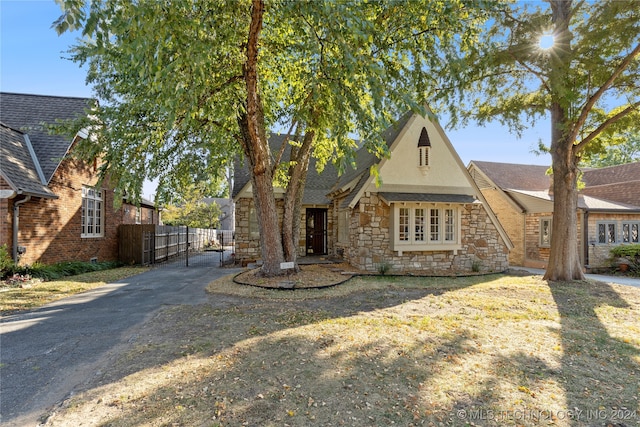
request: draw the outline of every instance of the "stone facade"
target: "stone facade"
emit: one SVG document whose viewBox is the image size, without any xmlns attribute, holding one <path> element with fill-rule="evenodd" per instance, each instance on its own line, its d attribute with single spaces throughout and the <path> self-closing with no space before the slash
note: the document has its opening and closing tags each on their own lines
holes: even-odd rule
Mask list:
<svg viewBox="0 0 640 427">
<path fill-rule="evenodd" d="M 438 275 L 465 274 L 475 271 L 486 272 L 503 271 L 508 268 L 508 250 L 481 204 L 470 204 L 462 205 L 461 226 L 461 249 L 457 251 L 427 251 L 405 252 L 401 255 L 391 250 L 390 243 L 390 207 L 381 201 L 375 193 L 360 199 L 359 203 L 350 215 L 349 247 L 340 245 L 344 250 L 345 259 L 353 266 L 366 271 L 377 272 L 382 262 L 392 265 L 392 273 L 408 273 L 413 272 Z"/>
<path fill-rule="evenodd" d="M 253 200 L 249 198 L 239 198 L 235 204 L 235 224 L 236 238 L 235 257 L 238 262 L 260 260 L 261 254 L 259 235 L 257 232 L 257 222 L 252 224 L 251 211 L 254 205 Z M 301 210 L 301 219 L 297 253 L 298 257 L 306 256 L 306 210 L 307 206 L 303 206 Z M 330 210 L 327 211 L 327 254 L 332 254 L 334 250 L 334 241 L 332 237 L 334 234 L 334 220 Z M 276 205 L 281 226 L 284 208 L 284 203 L 282 199 L 276 199 Z"/>
</svg>

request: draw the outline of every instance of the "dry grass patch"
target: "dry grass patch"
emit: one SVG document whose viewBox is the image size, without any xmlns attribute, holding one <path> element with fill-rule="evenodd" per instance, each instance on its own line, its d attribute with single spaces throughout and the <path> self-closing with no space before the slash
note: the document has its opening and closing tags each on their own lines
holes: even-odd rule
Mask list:
<svg viewBox="0 0 640 427">
<path fill-rule="evenodd" d="M 69 277 L 63 279 L 44 282 L 39 280 L 33 280 L 20 287 L 10 287 L 0 288 L 0 314 L 5 315 L 18 311 L 36 308 L 51 302 L 113 282 L 147 271 L 147 267 L 123 267 L 113 269 L 91 272 Z"/>
<path fill-rule="evenodd" d="M 549 285 L 538 277 L 491 276 L 450 279 L 437 278 L 361 277 L 334 288 L 319 290 L 280 291 L 234 285 L 228 277 L 210 284 L 211 304 L 195 307 L 171 307 L 137 332 L 137 340 L 131 351 L 114 361 L 96 383 L 66 403 L 60 411 L 50 418 L 47 425 L 144 426 L 387 426 L 394 425 L 569 426 L 640 425 L 638 409 L 640 374 L 640 289 L 587 282 Z"/>
</svg>

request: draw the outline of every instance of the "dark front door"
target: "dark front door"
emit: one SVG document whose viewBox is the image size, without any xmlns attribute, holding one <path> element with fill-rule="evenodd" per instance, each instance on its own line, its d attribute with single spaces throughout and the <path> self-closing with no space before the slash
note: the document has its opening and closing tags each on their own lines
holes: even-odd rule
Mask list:
<svg viewBox="0 0 640 427">
<path fill-rule="evenodd" d="M 306 255 L 322 255 L 327 253 L 326 235 L 327 223 L 327 209 L 309 208 L 306 211 Z"/>
</svg>

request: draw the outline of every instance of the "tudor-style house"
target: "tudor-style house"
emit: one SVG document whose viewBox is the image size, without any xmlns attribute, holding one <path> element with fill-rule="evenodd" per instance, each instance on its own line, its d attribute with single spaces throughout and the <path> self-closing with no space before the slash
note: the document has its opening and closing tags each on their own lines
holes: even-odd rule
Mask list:
<svg viewBox="0 0 640 427">
<path fill-rule="evenodd" d="M 475 161 L 471 161 L 468 169 L 491 207 L 509 235 L 514 247 L 510 255 L 510 264 L 531 267 L 545 268 L 549 259 L 553 213 L 552 177 L 546 173 L 550 169 L 545 166 Z M 602 168 L 586 168 L 582 172 L 577 211 L 578 245 L 583 265 L 587 268 L 607 267 L 611 247 L 622 244 L 639 243 L 640 215 L 640 162 L 626 164 Z"/>
<path fill-rule="evenodd" d="M 48 133 L 45 124 L 55 124 L 57 120 L 67 120 L 85 114 L 93 101 L 84 98 L 8 93 L 0 93 L 0 245 L 6 245 L 14 260 L 26 265 L 38 261 L 46 264 L 67 261 L 118 260 L 118 225 L 129 223 L 144 223 L 159 224 L 158 212 L 150 201 L 144 201 L 139 207 L 124 201 L 122 207 L 116 210 L 113 203 L 114 192 L 106 187 L 96 188 L 98 177 L 97 164 L 83 162 L 69 156 L 70 151 L 79 138 L 87 137 L 83 132 L 78 132 L 74 138 Z"/>
<path fill-rule="evenodd" d="M 338 176 L 334 168 L 328 165 L 319 175 L 310 164 L 303 200 L 299 256 L 322 254 L 341 257 L 357 268 L 375 272 L 382 263 L 390 264 L 395 272 L 416 272 L 430 274 L 455 274 L 476 271 L 502 271 L 508 268 L 508 258 L 511 242 L 466 169 L 440 126 L 419 114 L 408 112 L 382 134 L 391 154 L 389 159 L 380 159 L 363 148 L 356 153 L 356 168 Z M 236 203 L 236 259 L 256 259 L 260 257 L 258 237 L 249 176 L 245 164 L 236 168 L 233 199 Z M 369 172 L 374 164 L 378 168 L 381 185 Z M 270 140 L 272 148 L 277 147 L 284 137 L 275 135 Z M 282 197 L 282 190 L 276 189 L 276 197 Z"/>
</svg>

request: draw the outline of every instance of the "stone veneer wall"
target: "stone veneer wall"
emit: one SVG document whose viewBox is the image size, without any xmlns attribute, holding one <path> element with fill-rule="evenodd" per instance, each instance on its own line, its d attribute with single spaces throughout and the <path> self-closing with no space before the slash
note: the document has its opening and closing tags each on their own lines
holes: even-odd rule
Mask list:
<svg viewBox="0 0 640 427">
<path fill-rule="evenodd" d="M 472 272 L 475 264 L 481 272 L 505 271 L 508 267 L 508 249 L 481 204 L 463 204 L 461 218 L 462 248 L 455 255 L 453 251 L 432 251 L 404 252 L 401 257 L 395 252 L 391 251 L 389 243 L 390 208 L 374 194 L 367 197 L 362 197 L 351 216 L 349 248 L 345 248 L 345 257 L 353 266 L 367 271 L 376 272 L 381 263 L 386 262 L 393 265 L 392 272 L 399 273 L 415 272 L 446 275 Z"/>
<path fill-rule="evenodd" d="M 257 260 L 261 258 L 261 252 L 259 238 L 252 238 L 250 235 L 250 227 L 249 222 L 250 210 L 253 206 L 253 200 L 249 198 L 243 198 L 238 200 L 235 206 L 236 242 L 235 256 L 237 261 L 248 260 Z M 298 243 L 298 257 L 306 256 L 306 205 L 302 208 L 299 238 Z M 333 216 L 328 208 L 327 217 L 327 249 L 328 253 L 333 253 L 334 249 L 332 237 L 334 233 L 334 223 Z M 276 204 L 280 223 L 283 217 L 284 203 L 282 199 L 277 199 Z"/>
</svg>

